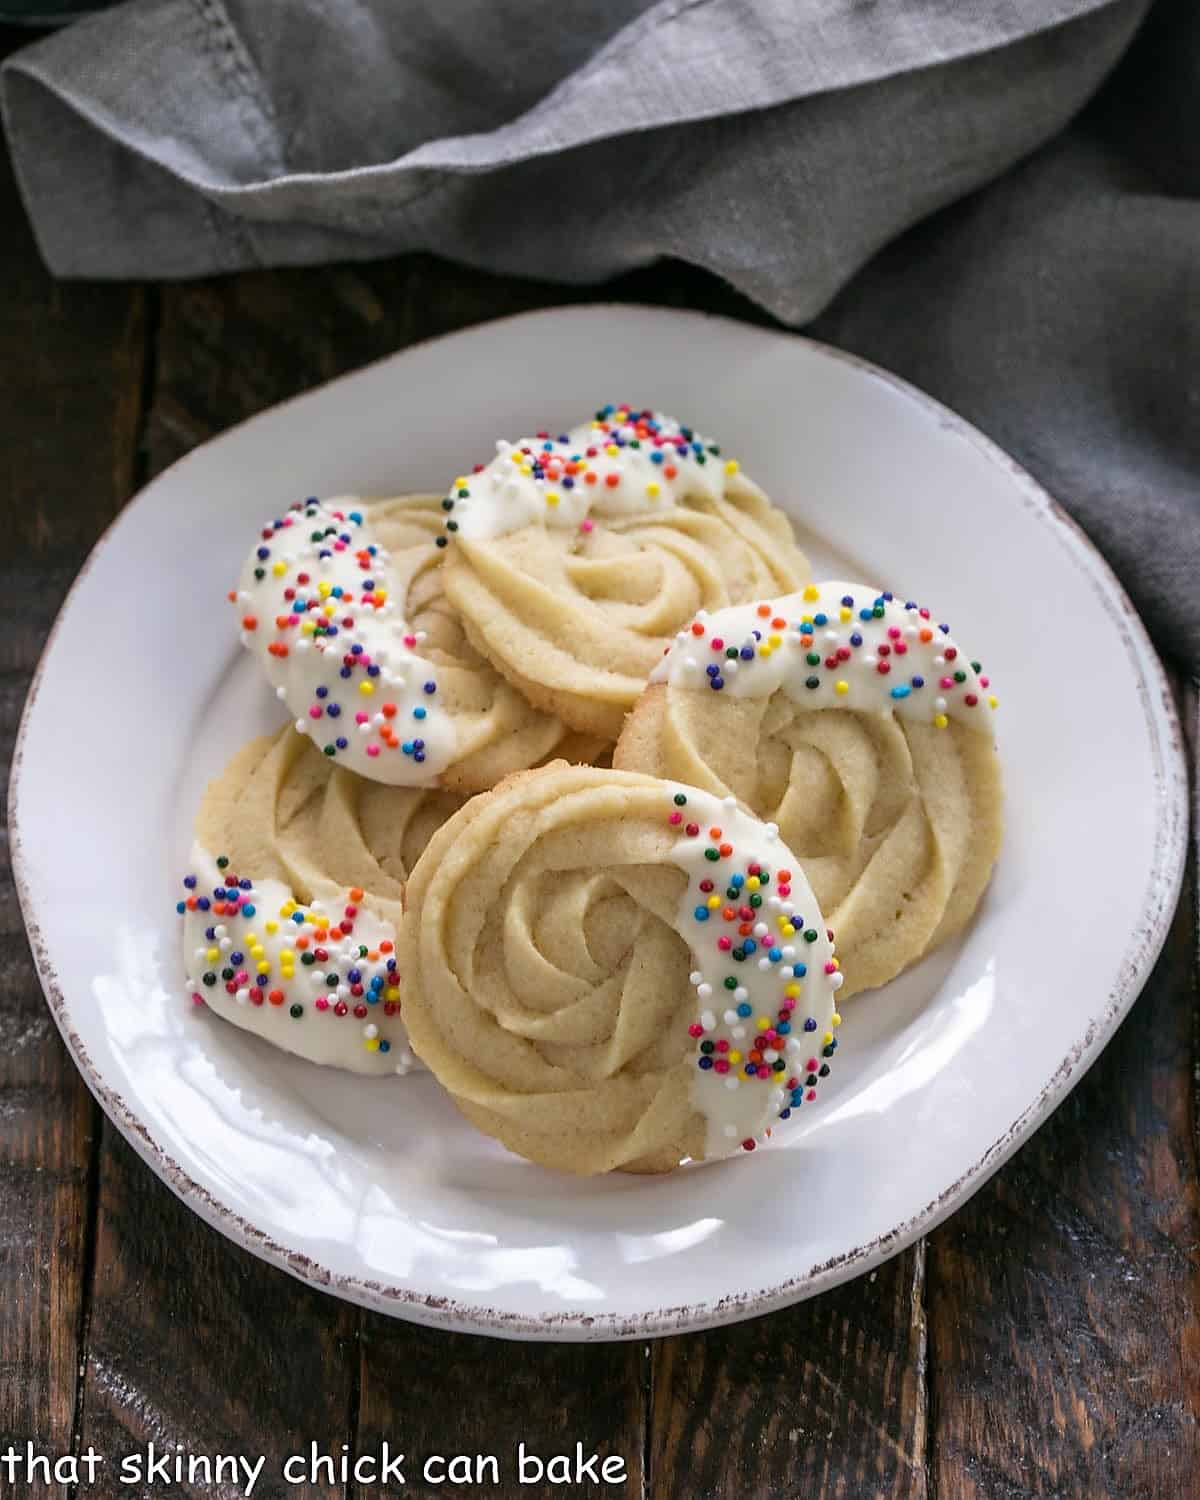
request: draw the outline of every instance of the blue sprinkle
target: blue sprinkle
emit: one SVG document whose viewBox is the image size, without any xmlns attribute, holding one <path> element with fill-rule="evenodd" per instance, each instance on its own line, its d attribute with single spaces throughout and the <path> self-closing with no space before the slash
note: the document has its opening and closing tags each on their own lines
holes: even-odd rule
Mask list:
<svg viewBox="0 0 1200 1500">
<path fill-rule="evenodd" d="M 304 919 L 304 913 L 298 911 L 292 914 L 292 921 L 297 925 L 303 925 Z"/>
<path fill-rule="evenodd" d="M 327 712 L 330 717 L 335 718 L 339 717 L 341 712 L 341 707 L 336 703 L 332 703 L 328 705 Z"/>
<path fill-rule="evenodd" d="M 381 669 L 378 665 L 373 664 L 367 667 L 367 676 L 374 678 L 380 676 Z"/>
<path fill-rule="evenodd" d="M 348 740 L 344 737 L 339 736 L 335 742 L 336 748 L 340 750 L 345 750 L 348 746 Z"/>
<path fill-rule="evenodd" d="M 745 876 L 738 874 L 731 875 L 730 884 L 736 888 L 741 888 L 745 882 Z"/>
<path fill-rule="evenodd" d="M 704 906 L 698 906 L 694 908 L 694 916 L 696 921 L 703 922 L 709 920 L 709 910 Z"/>
<path fill-rule="evenodd" d="M 197 902 L 198 908 L 202 911 L 209 911 L 211 903 L 207 897 L 200 897 Z"/>
<path fill-rule="evenodd" d="M 714 664 L 709 664 L 705 670 L 707 675 L 711 678 L 720 675 L 720 667 Z"/>
<path fill-rule="evenodd" d="M 858 647 L 863 644 L 863 638 L 861 634 L 855 631 L 850 638 L 851 646 Z"/>
<path fill-rule="evenodd" d="M 890 696 L 894 699 L 901 700 L 907 697 L 911 694 L 911 686 L 907 684 L 898 684 L 891 689 Z"/>
<path fill-rule="evenodd" d="M 176 911 L 180 914 L 184 914 L 186 910 L 186 901 L 180 901 L 176 903 Z"/>
<path fill-rule="evenodd" d="M 819 613 L 815 614 L 813 622 L 815 626 L 825 626 L 828 622 L 828 616 L 820 611 Z"/>
<path fill-rule="evenodd" d="M 710 1070 L 713 1066 L 713 1060 L 709 1055 L 704 1055 L 699 1059 L 698 1064 L 699 1068 L 703 1070 Z"/>
<path fill-rule="evenodd" d="M 351 646 L 351 654 L 356 655 L 361 655 L 364 649 L 360 642 Z"/>
<path fill-rule="evenodd" d="M 864 608 L 859 610 L 859 618 L 865 621 L 871 620 L 873 617 L 873 609 L 869 608 Z"/>
<path fill-rule="evenodd" d="M 389 1052 L 391 1048 L 391 1043 L 385 1039 L 379 1041 L 379 1052 L 384 1053 Z"/>
<path fill-rule="evenodd" d="M 719 676 L 715 676 L 710 681 L 710 686 L 713 691 L 720 691 L 725 686 L 724 679 Z"/>
<path fill-rule="evenodd" d="M 197 882 L 197 877 L 194 875 L 189 875 L 183 879 L 183 885 L 189 889 L 195 889 Z"/>
<path fill-rule="evenodd" d="M 241 909 L 243 916 L 249 918 L 255 917 L 256 912 L 256 907 L 251 904 L 244 904 Z"/>
<path fill-rule="evenodd" d="M 751 954 L 757 950 L 757 943 L 751 938 L 746 938 L 743 944 L 743 950 L 747 955 Z"/>
<path fill-rule="evenodd" d="M 814 1032 L 817 1028 L 817 1024 L 815 1019 L 810 1017 L 805 1020 L 804 1027 L 805 1032 Z"/>
<path fill-rule="evenodd" d="M 914 689 L 922 688 L 925 684 L 924 676 L 916 675 L 911 680 L 911 684 Z"/>
<path fill-rule="evenodd" d="M 427 709 L 423 706 L 418 706 L 413 709 L 413 717 L 419 720 L 423 720 L 427 714 Z"/>
<path fill-rule="evenodd" d="M 805 978 L 807 971 L 806 963 L 798 963 L 793 966 L 793 975 L 797 978 Z M 798 927 L 803 925 L 802 920 L 793 923 Z"/>
<path fill-rule="evenodd" d="M 348 679 L 351 675 L 351 668 L 344 666 L 340 670 L 340 676 L 345 679 Z"/>
<path fill-rule="evenodd" d="M 841 602 L 842 606 L 848 608 L 852 608 L 854 601 L 853 596 L 842 596 Z"/>
<path fill-rule="evenodd" d="M 270 549 L 264 546 L 260 546 L 257 550 L 257 557 L 261 560 L 266 560 L 270 555 Z"/>
<path fill-rule="evenodd" d="M 737 1014 L 741 1017 L 746 1018 L 752 1014 L 752 1008 L 750 1004 L 746 1002 L 741 1002 L 737 1008 Z"/>
<path fill-rule="evenodd" d="M 315 689 L 315 694 L 318 699 L 324 699 L 328 694 L 328 689 L 325 685 L 320 685 Z"/>
<path fill-rule="evenodd" d="M 782 957 L 782 953 L 780 949 L 776 947 L 772 947 L 768 952 L 768 956 L 772 962 L 779 962 Z"/>
<path fill-rule="evenodd" d="M 739 653 L 742 660 L 750 660 L 754 658 L 755 653 L 752 647 L 747 646 L 743 646 Z"/>
</svg>

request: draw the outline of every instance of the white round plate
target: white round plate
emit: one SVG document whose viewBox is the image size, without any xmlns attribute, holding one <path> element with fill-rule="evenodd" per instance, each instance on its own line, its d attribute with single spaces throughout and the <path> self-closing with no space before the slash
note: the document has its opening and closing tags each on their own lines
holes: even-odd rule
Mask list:
<svg viewBox="0 0 1200 1500">
<path fill-rule="evenodd" d="M 13 772 L 10 818 L 22 905 L 49 1004 L 78 1065 L 109 1116 L 151 1167 L 204 1219 L 261 1257 L 350 1300 L 431 1325 L 514 1337 L 596 1339 L 645 1336 L 713 1325 L 773 1310 L 873 1268 L 960 1205 L 1044 1119 L 1097 1055 L 1138 993 L 1160 948 L 1179 891 L 1187 823 L 1181 739 L 1161 669 L 1136 616 L 1102 559 L 1024 472 L 964 422 L 899 380 L 808 340 L 688 313 L 599 305 L 516 317 L 419 346 L 255 418 L 190 454 L 136 496 L 101 541 L 65 601 L 28 700 Z M 837 549 L 805 538 L 819 566 L 929 602 L 992 675 L 1007 794 L 1007 841 L 991 888 L 966 938 L 890 986 L 848 1003 L 838 1065 L 825 1098 L 752 1156 L 652 1179 L 621 1175 L 581 1181 L 530 1166 L 471 1130 L 429 1076 L 366 1081 L 290 1059 L 185 1001 L 175 901 L 200 788 L 243 740 L 278 723 L 279 708 L 237 642 L 225 596 L 256 526 L 306 494 L 440 489 L 502 436 L 568 426 L 607 400 L 659 406 L 717 438 L 803 527 L 818 518 L 836 534 Z"/>
</svg>

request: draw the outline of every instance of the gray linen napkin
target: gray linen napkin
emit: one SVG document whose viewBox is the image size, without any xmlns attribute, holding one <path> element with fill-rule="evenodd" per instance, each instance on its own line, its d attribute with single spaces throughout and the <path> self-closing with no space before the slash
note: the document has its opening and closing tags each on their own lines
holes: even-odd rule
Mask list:
<svg viewBox="0 0 1200 1500">
<path fill-rule="evenodd" d="M 14 56 L 0 74 L 0 98 L 23 191 L 45 259 L 59 275 L 162 277 L 426 249 L 495 270 L 582 283 L 670 255 L 708 268 L 793 325 L 825 312 L 818 331 L 912 376 L 1015 450 L 1095 532 L 1170 652 L 1200 663 L 1200 608 L 1190 581 L 1200 560 L 1196 487 L 1197 206 L 1152 186 L 1164 163 L 1133 130 L 1080 125 L 996 187 L 936 214 L 1060 134 L 1114 66 L 1142 20 L 1149 0 L 702 0 L 555 0 L 133 0 Z M 1162 83 L 1198 37 L 1190 6 L 1176 0 L 1150 22 L 1183 42 L 1133 49 Z M 830 306 L 842 287 L 884 244 L 933 213 L 929 223 L 899 240 Z M 1195 162 L 1195 123 L 1181 109 L 1168 122 Z M 1167 108 L 1133 80 L 1144 114 Z"/>
</svg>

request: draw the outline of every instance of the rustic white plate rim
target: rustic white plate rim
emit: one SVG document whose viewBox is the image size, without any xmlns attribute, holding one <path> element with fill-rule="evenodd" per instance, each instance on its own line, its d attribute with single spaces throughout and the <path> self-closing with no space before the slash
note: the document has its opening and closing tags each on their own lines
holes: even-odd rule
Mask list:
<svg viewBox="0 0 1200 1500">
<path fill-rule="evenodd" d="M 763 330 L 704 314 L 595 303 L 518 315 L 414 346 L 262 413 L 188 454 L 134 497 L 103 533 L 63 602 L 33 679 L 17 735 L 10 781 L 9 832 L 18 893 L 37 968 L 52 1015 L 78 1068 L 105 1112 L 143 1160 L 207 1223 L 268 1262 L 348 1300 L 430 1325 L 507 1337 L 588 1340 L 647 1337 L 700 1329 L 770 1312 L 870 1270 L 935 1226 L 980 1187 L 1054 1109 L 1094 1061 L 1138 995 L 1165 939 L 1182 880 L 1188 826 L 1187 781 L 1182 739 L 1168 683 L 1135 609 L 1094 545 L 1033 478 L 979 431 L 907 382 L 861 359 L 796 335 Z M 220 1192 L 183 1169 L 89 1053 L 71 1014 L 78 997 L 65 993 L 43 933 L 42 915 L 51 896 L 33 868 L 25 840 L 38 836 L 22 822 L 22 797 L 29 774 L 25 756 L 44 678 L 52 667 L 58 635 L 94 564 L 156 499 L 165 481 L 203 464 L 214 445 L 340 388 L 394 366 L 401 370 L 411 355 L 432 345 L 457 343 L 467 350 L 481 333 L 509 328 L 561 340 L 573 322 L 584 335 L 616 323 L 641 333 L 685 322 L 702 342 L 707 332 L 738 340 L 789 343 L 885 386 L 913 405 L 915 418 L 934 421 L 1006 473 L 1015 497 L 1044 524 L 1045 535 L 1085 577 L 1116 629 L 1136 674 L 1139 703 L 1154 760 L 1155 829 L 1153 858 L 1143 902 L 1130 924 L 1134 942 L 1103 1003 L 1013 1122 L 981 1151 L 970 1167 L 885 1231 L 793 1276 L 761 1287 L 715 1290 L 708 1298 L 672 1305 L 660 1301 L 635 1313 L 497 1306 L 331 1269 L 310 1247 L 284 1243 L 224 1202 Z"/>
</svg>

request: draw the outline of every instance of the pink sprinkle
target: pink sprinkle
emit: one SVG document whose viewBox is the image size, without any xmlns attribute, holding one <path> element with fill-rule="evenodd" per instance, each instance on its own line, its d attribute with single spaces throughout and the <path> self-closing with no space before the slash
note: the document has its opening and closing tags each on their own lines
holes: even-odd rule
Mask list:
<svg viewBox="0 0 1200 1500">
<path fill-rule="evenodd" d="M 817 1071 L 818 1067 L 818 1062 L 816 1058 L 810 1058 L 806 1064 L 806 1071 L 811 1072 Z"/>
<path fill-rule="evenodd" d="M 711 649 L 717 651 L 724 649 L 724 643 L 723 638 L 715 637 L 711 640 Z"/>
<path fill-rule="evenodd" d="M 816 1097 L 816 1093 L 814 1089 L 810 1089 L 806 1095 L 806 1099 L 809 1103 L 815 1101 Z"/>
<path fill-rule="evenodd" d="M 777 887 L 777 894 L 782 898 L 789 897 L 791 889 L 789 884 L 783 884 Z"/>
<path fill-rule="evenodd" d="M 372 757 L 377 757 L 380 752 L 379 744 L 372 743 L 366 747 L 367 754 Z"/>
<path fill-rule="evenodd" d="M 323 1012 L 329 1008 L 329 1003 L 326 997 L 322 996 L 318 996 L 314 1002 L 316 1009 Z"/>
<path fill-rule="evenodd" d="M 672 825 L 679 825 L 682 821 L 682 814 L 678 811 L 674 811 L 669 818 L 669 823 Z"/>
<path fill-rule="evenodd" d="M 723 936 L 718 939 L 717 946 L 722 951 L 729 951 L 732 946 L 732 942 L 730 938 Z"/>
<path fill-rule="evenodd" d="M 360 711 L 355 714 L 355 720 L 357 724 L 364 724 L 368 722 L 368 715 L 364 712 Z"/>
<path fill-rule="evenodd" d="M 585 518 L 580 525 L 580 530 L 585 533 L 590 533 L 594 528 L 594 523 L 591 518 Z"/>
<path fill-rule="evenodd" d="M 888 636 L 894 640 L 899 638 L 901 634 L 900 628 L 896 626 L 893 626 L 888 629 Z"/>
<path fill-rule="evenodd" d="M 824 967 L 825 974 L 831 975 L 837 971 L 837 965 L 833 962 L 827 962 Z"/>
<path fill-rule="evenodd" d="M 990 686 L 990 679 L 986 676 L 980 676 L 979 680 L 982 687 L 986 689 Z"/>
<path fill-rule="evenodd" d="M 323 711 L 320 705 L 316 704 L 310 705 L 309 714 L 310 718 L 315 720 L 321 718 Z"/>
<path fill-rule="evenodd" d="M 716 1042 L 716 1050 L 720 1053 L 727 1053 L 730 1049 L 730 1044 L 728 1040 L 723 1039 Z"/>
<path fill-rule="evenodd" d="M 730 1066 L 729 1062 L 722 1058 L 715 1061 L 714 1066 L 714 1071 L 721 1074 L 728 1073 Z"/>
<path fill-rule="evenodd" d="M 954 686 L 954 681 L 953 677 L 948 676 L 944 676 L 940 679 L 939 684 L 942 689 L 952 689 Z"/>
<path fill-rule="evenodd" d="M 205 1003 L 203 996 L 197 992 L 193 992 L 192 997 L 193 1006 L 202 1007 Z"/>
<path fill-rule="evenodd" d="M 698 1023 L 692 1023 L 688 1029 L 689 1035 L 693 1038 L 698 1038 L 702 1036 L 704 1032 L 704 1027 Z"/>
<path fill-rule="evenodd" d="M 790 1012 L 794 1010 L 796 1005 L 796 999 L 788 997 L 781 1002 L 780 1009 L 784 1011 Z"/>
<path fill-rule="evenodd" d="M 404 644 L 408 647 L 413 647 L 417 644 L 415 635 L 408 634 L 404 638 Z"/>
</svg>

